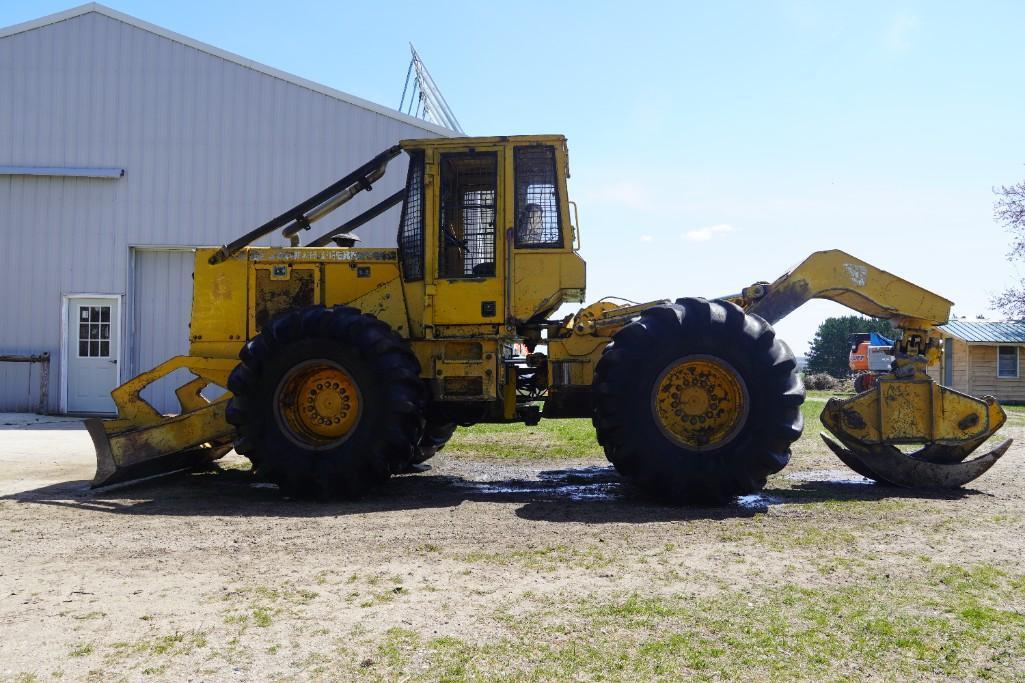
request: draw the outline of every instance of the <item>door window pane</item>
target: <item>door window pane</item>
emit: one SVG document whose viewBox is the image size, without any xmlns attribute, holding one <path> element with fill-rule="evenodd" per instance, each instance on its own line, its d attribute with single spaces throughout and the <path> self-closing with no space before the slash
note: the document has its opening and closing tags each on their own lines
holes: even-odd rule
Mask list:
<svg viewBox="0 0 1025 683">
<path fill-rule="evenodd" d="M 78 353 L 79 357 L 110 357 L 110 342 L 101 340 L 110 340 L 110 320 L 111 306 L 80 306 L 79 310 Z"/>
<path fill-rule="evenodd" d="M 497 155 L 493 153 L 442 154 L 439 229 L 439 276 L 445 278 L 495 276 Z"/>
</svg>

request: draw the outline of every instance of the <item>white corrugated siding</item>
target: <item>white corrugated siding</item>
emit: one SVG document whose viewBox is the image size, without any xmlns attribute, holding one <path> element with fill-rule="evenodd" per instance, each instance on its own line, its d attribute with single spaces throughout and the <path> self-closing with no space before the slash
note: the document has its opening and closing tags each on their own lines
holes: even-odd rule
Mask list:
<svg viewBox="0 0 1025 683">
<path fill-rule="evenodd" d="M 134 256 L 131 296 L 133 306 L 129 320 L 135 333 L 125 340 L 128 347 L 123 357 L 131 359 L 127 374 L 132 376 L 156 366 L 174 356 L 187 354 L 189 346 L 187 332 L 190 315 L 194 261 L 194 251 L 135 249 Z M 174 390 L 193 377 L 187 370 L 177 370 L 143 390 L 140 395 L 161 413 L 178 413 L 179 407 Z M 187 331 L 177 334 L 168 334 L 167 330 Z"/>
<path fill-rule="evenodd" d="M 10 176 L 0 177 L 0 222 L 4 243 L 0 251 L 0 286 L 5 305 L 0 333 L 0 353 L 51 353 L 55 360 L 51 375 L 51 410 L 58 407 L 61 294 L 79 292 L 128 294 L 129 247 L 141 245 L 216 245 L 230 240 L 324 187 L 400 138 L 434 136 L 425 130 L 209 54 L 94 12 L 0 39 L 0 165 L 124 167 L 125 177 L 116 180 Z M 398 189 L 404 180 L 404 159 L 399 157 L 373 192 L 363 195 L 319 229 L 331 227 Z M 0 411 L 27 406 L 25 368 L 0 368 Z M 394 244 L 397 208 L 360 231 L 367 246 Z M 157 327 L 152 334 L 183 335 L 184 330 Z M 134 348 L 126 325 L 125 347 Z M 129 295 L 125 311 L 136 306 Z"/>
</svg>

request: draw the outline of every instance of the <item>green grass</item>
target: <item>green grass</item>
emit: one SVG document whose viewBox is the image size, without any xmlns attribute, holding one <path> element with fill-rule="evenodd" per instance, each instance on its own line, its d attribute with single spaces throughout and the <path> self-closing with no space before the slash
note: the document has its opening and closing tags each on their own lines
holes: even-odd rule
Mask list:
<svg viewBox="0 0 1025 683">
<path fill-rule="evenodd" d="M 1013 577 L 991 565 L 981 564 L 963 568 L 940 564 L 924 571 L 931 581 L 872 579 L 860 584 L 815 588 L 767 584 L 762 590 L 747 592 L 727 590 L 713 596 L 695 597 L 623 593 L 606 596 L 546 598 L 501 619 L 507 630 L 502 637 L 481 641 L 443 636 L 424 636 L 410 629 L 391 629 L 375 644 L 376 651 L 363 664 L 383 680 L 402 670 L 410 680 L 738 680 L 856 680 L 873 677 L 887 680 L 952 678 L 959 679 L 1014 678 L 1025 651 L 1025 615 L 1010 605 L 1022 606 L 1021 577 Z"/>
<path fill-rule="evenodd" d="M 586 548 L 575 548 L 562 544 L 557 545 L 500 552 L 491 552 L 479 551 L 468 554 L 461 559 L 466 562 L 474 564 L 513 565 L 550 572 L 554 572 L 563 567 L 591 569 L 607 567 L 612 564 L 612 559 L 600 549 L 594 546 Z"/>
<path fill-rule="evenodd" d="M 544 420 L 537 425 L 528 427 L 521 424 L 483 424 L 458 429 L 444 450 L 447 455 L 477 459 L 484 458 L 519 459 L 565 459 L 604 458 L 603 453 L 595 438 L 593 427 L 589 419 Z"/>
<path fill-rule="evenodd" d="M 543 420 L 537 425 L 528 427 L 521 424 L 483 424 L 457 429 L 444 451 L 447 456 L 471 459 L 520 459 L 524 460 L 587 459 L 604 459 L 603 452 L 595 437 L 593 426 L 590 419 Z M 823 400 L 805 401 L 801 409 L 804 416 L 807 434 L 817 434 L 820 426 L 819 415 L 824 407 Z M 807 392 L 811 398 L 826 399 L 834 395 L 828 392 Z"/>
<path fill-rule="evenodd" d="M 203 631 L 191 631 L 181 632 L 175 631 L 174 633 L 136 640 L 130 642 L 126 641 L 116 642 L 112 646 L 116 653 L 121 657 L 137 656 L 161 658 L 185 655 L 192 653 L 196 649 L 204 648 L 208 645 L 207 634 Z"/>
<path fill-rule="evenodd" d="M 71 657 L 83 657 L 93 653 L 94 651 L 94 646 L 88 643 L 84 643 L 75 646 L 70 650 L 69 655 Z"/>
</svg>

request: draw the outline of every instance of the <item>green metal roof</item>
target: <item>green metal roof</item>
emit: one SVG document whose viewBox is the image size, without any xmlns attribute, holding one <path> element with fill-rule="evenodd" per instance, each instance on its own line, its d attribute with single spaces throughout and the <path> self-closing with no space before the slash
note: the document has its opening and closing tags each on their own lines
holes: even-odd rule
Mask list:
<svg viewBox="0 0 1025 683">
<path fill-rule="evenodd" d="M 1012 344 L 1025 343 L 1025 321 L 986 322 L 980 321 L 953 320 L 940 327 L 942 331 L 967 342 L 1003 344 Z"/>
</svg>

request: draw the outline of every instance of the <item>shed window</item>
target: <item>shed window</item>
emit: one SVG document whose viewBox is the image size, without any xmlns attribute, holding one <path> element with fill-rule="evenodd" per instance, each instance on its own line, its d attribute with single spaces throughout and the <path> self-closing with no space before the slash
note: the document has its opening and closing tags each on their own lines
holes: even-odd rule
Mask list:
<svg viewBox="0 0 1025 683">
<path fill-rule="evenodd" d="M 998 346 L 998 367 L 997 374 L 999 378 L 1016 378 L 1019 376 L 1018 365 L 1018 348 L 1015 346 Z"/>
</svg>

